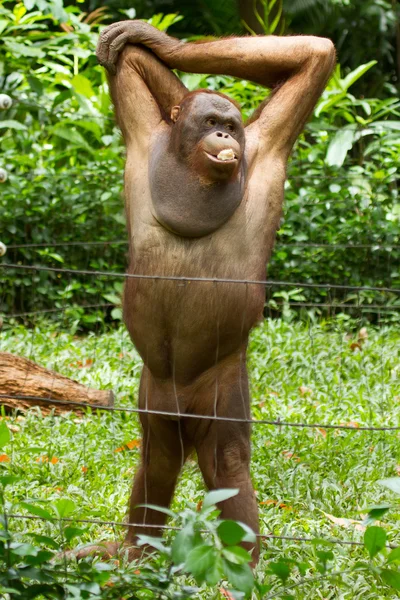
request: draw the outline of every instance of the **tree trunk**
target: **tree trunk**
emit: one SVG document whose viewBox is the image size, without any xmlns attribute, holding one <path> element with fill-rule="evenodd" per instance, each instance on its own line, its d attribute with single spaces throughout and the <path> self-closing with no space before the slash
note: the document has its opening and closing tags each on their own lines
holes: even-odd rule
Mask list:
<svg viewBox="0 0 400 600">
<path fill-rule="evenodd" d="M 114 404 L 114 393 L 109 390 L 97 390 L 89 388 L 73 380 L 52 371 L 46 369 L 27 359 L 8 353 L 0 352 L 0 404 L 13 409 L 27 410 L 33 406 L 40 406 L 43 412 L 47 413 L 54 409 L 57 413 L 72 411 L 81 412 L 85 407 L 72 404 L 77 403 L 90 406 L 92 404 L 111 408 Z"/>
</svg>

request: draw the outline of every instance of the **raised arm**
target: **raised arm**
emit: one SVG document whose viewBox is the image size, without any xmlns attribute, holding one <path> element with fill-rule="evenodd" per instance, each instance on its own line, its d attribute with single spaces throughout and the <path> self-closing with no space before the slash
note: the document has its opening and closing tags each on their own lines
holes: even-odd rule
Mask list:
<svg viewBox="0 0 400 600">
<path fill-rule="evenodd" d="M 266 148 L 274 147 L 278 150 L 289 153 L 294 142 L 304 126 L 325 86 L 335 64 L 335 51 L 331 40 L 310 36 L 277 37 L 273 36 L 264 36 L 237 38 L 229 38 L 203 43 L 184 43 L 169 36 L 140 21 L 131 21 L 124 34 L 116 38 L 110 53 L 103 62 L 112 70 L 119 51 L 126 42 L 142 44 L 151 49 L 168 67 L 194 73 L 224 74 L 253 81 L 272 89 L 273 93 L 259 108 L 250 121 L 250 127 L 258 133 Z"/>
<path fill-rule="evenodd" d="M 171 55 L 171 59 L 158 53 L 157 48 L 151 48 L 169 66 L 183 70 L 206 72 L 213 74 L 222 73 L 253 81 L 272 89 L 273 93 L 259 106 L 249 123 L 253 130 L 257 130 L 260 140 L 264 142 L 260 147 L 268 150 L 274 147 L 280 152 L 289 153 L 296 139 L 302 130 L 323 90 L 334 67 L 336 55 L 332 42 L 328 39 L 309 36 L 279 37 L 272 36 L 236 38 L 201 44 L 187 44 L 177 47 Z"/>
<path fill-rule="evenodd" d="M 128 45 L 116 57 L 116 62 L 109 71 L 109 84 L 118 123 L 122 131 L 126 145 L 138 146 L 143 150 L 148 144 L 151 134 L 161 121 L 169 119 L 172 107 L 180 103 L 182 99 L 187 93 L 187 89 L 171 70 L 152 52 L 144 47 Z M 97 55 L 100 62 L 104 64 L 103 57 L 109 54 L 111 45 L 116 35 L 123 31 L 128 21 L 114 24 L 104 29 L 100 36 L 97 48 Z"/>
</svg>

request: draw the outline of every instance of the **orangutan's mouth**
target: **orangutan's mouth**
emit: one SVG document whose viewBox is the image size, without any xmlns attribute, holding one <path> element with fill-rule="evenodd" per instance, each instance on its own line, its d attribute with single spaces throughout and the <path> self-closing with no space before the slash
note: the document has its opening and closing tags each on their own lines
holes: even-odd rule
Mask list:
<svg viewBox="0 0 400 600">
<path fill-rule="evenodd" d="M 229 164 L 237 162 L 238 158 L 237 156 L 232 149 L 224 149 L 219 152 L 218 155 L 214 155 L 209 153 L 210 152 L 206 152 L 207 156 L 214 162 L 216 162 L 220 164 Z"/>
</svg>

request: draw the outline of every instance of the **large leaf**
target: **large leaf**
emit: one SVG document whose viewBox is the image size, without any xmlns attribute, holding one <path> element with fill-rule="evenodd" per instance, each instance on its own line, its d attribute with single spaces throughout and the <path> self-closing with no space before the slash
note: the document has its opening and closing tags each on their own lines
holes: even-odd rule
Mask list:
<svg viewBox="0 0 400 600">
<path fill-rule="evenodd" d="M 217 556 L 215 560 L 211 566 L 207 571 L 205 577 L 206 581 L 210 586 L 214 586 L 222 579 L 223 575 L 223 566 L 222 561 L 220 556 Z"/>
<path fill-rule="evenodd" d="M 166 547 L 161 539 L 156 537 L 140 534 L 138 537 L 137 544 L 138 546 L 147 545 L 153 547 L 163 554 L 169 554 L 169 548 Z"/>
<path fill-rule="evenodd" d="M 315 111 L 315 116 L 318 117 L 323 112 L 324 112 L 328 111 L 331 107 L 335 105 L 345 98 L 346 98 L 346 92 L 342 92 L 337 94 L 331 95 L 326 99 L 322 100 L 318 105 Z"/>
<path fill-rule="evenodd" d="M 367 549 L 369 553 L 371 558 L 372 558 L 378 553 L 385 547 L 387 537 L 384 528 L 373 526 L 368 528 L 365 532 L 364 537 L 364 544 Z"/>
<path fill-rule="evenodd" d="M 227 560 L 223 559 L 223 564 L 224 572 L 227 578 L 229 583 L 235 588 L 247 594 L 251 592 L 254 583 L 254 579 L 252 571 L 248 564 L 234 564 Z"/>
<path fill-rule="evenodd" d="M 53 134 L 66 140 L 75 146 L 81 147 L 87 150 L 91 153 L 93 153 L 93 150 L 79 132 L 75 130 L 72 126 L 70 127 L 66 127 L 61 125 L 53 128 Z"/>
<path fill-rule="evenodd" d="M 184 527 L 176 536 L 172 544 L 171 550 L 171 554 L 173 562 L 177 565 L 185 563 L 187 557 L 190 551 L 194 548 L 201 543 L 201 539 L 200 535 L 196 532 L 194 532 L 193 526 L 190 524 Z"/>
<path fill-rule="evenodd" d="M 236 521 L 230 520 L 224 520 L 219 524 L 217 530 L 220 538 L 226 545 L 232 546 L 237 544 L 242 541 L 246 534 L 246 531 Z"/>
<path fill-rule="evenodd" d="M 207 571 L 211 568 L 216 559 L 217 555 L 216 549 L 215 547 L 203 544 L 192 549 L 187 556 L 185 563 L 185 569 L 191 573 L 197 580 L 203 580 Z"/>
<path fill-rule="evenodd" d="M 337 132 L 329 145 L 326 157 L 326 163 L 331 166 L 341 167 L 345 160 L 348 152 L 352 147 L 356 133 L 355 128 L 351 129 L 342 129 Z"/>
<path fill-rule="evenodd" d="M 26 130 L 27 128 L 24 124 L 14 120 L 10 119 L 11 120 L 6 120 L 0 121 L 0 129 L 9 129 L 22 130 Z"/>
<path fill-rule="evenodd" d="M 219 490 L 215 490 L 208 493 L 205 497 L 203 503 L 203 509 L 209 508 L 209 507 L 235 496 L 239 493 L 239 489 L 221 489 Z"/>
<path fill-rule="evenodd" d="M 48 511 L 38 506 L 31 504 L 27 502 L 21 502 L 20 505 L 23 508 L 33 515 L 42 518 L 46 520 L 53 520 L 54 516 Z"/>
<path fill-rule="evenodd" d="M 400 121 L 394 121 L 388 120 L 386 121 L 376 121 L 372 123 L 369 124 L 369 127 L 377 128 L 378 129 L 382 129 L 382 131 L 387 131 L 388 129 L 398 131 L 400 130 Z"/>
<path fill-rule="evenodd" d="M 65 498 L 61 498 L 63 499 L 58 500 L 53 503 L 53 505 L 59 517 L 62 518 L 68 517 L 76 510 L 76 506 L 74 502 L 72 500 Z"/>
<path fill-rule="evenodd" d="M 391 569 L 383 569 L 380 574 L 385 583 L 389 585 L 396 590 L 400 591 L 400 573 L 399 571 L 395 571 Z"/>
<path fill-rule="evenodd" d="M 400 547 L 397 547 L 391 551 L 387 558 L 387 563 L 396 562 L 400 562 Z"/>
<path fill-rule="evenodd" d="M 232 547 L 227 547 L 222 550 L 222 553 L 226 560 L 235 564 L 247 564 L 251 562 L 252 558 L 250 554 L 246 550 L 240 546 L 230 546 Z"/>
<path fill-rule="evenodd" d="M 31 45 L 23 44 L 14 41 L 9 39 L 4 40 L 7 47 L 11 52 L 14 56 L 30 57 L 41 58 L 45 56 L 45 53 L 39 48 Z"/>
<path fill-rule="evenodd" d="M 361 65 L 354 70 L 345 77 L 341 82 L 342 87 L 346 91 L 359 79 L 369 70 L 375 65 L 377 64 L 377 60 L 373 60 L 369 62 Z"/>
</svg>

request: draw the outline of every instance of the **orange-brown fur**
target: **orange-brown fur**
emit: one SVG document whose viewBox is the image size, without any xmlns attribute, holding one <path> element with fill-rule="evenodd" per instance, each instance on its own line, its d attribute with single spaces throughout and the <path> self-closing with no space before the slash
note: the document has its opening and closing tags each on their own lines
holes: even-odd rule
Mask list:
<svg viewBox="0 0 400 600">
<path fill-rule="evenodd" d="M 110 86 L 117 116 L 126 144 L 125 198 L 130 244 L 130 272 L 134 274 L 263 280 L 281 216 L 286 165 L 291 148 L 322 91 L 335 62 L 333 46 L 329 41 L 310 37 L 276 38 L 272 37 L 234 38 L 200 44 L 184 44 L 144 23 L 127 21 L 109 26 L 100 37 L 98 59 L 111 71 Z M 174 413 L 174 418 L 142 413 L 143 437 L 142 461 L 135 479 L 130 502 L 129 522 L 144 524 L 129 528 L 125 544 L 133 546 L 138 533 L 156 534 L 148 525 L 165 523 L 165 514 L 137 506 L 143 503 L 169 505 L 181 466 L 190 452 L 196 450 L 207 487 L 238 487 L 239 495 L 221 504 L 222 517 L 242 520 L 258 531 L 257 507 L 249 475 L 250 449 L 248 424 L 190 419 L 187 414 L 227 416 L 248 419 L 250 414 L 246 361 L 247 338 L 251 329 L 262 317 L 265 290 L 260 285 L 246 284 L 127 279 L 124 295 L 124 318 L 132 339 L 144 361 L 139 396 L 140 408 Z M 245 164 L 246 176 L 241 203 L 229 220 L 211 234 L 190 238 L 171 233 L 154 218 L 149 187 L 149 157 L 152 150 L 175 126 L 169 117 L 174 106 L 188 106 L 189 119 L 193 99 L 210 92 L 202 90 L 189 93 L 172 72 L 173 68 L 191 72 L 226 74 L 248 79 L 273 88 L 279 86 L 267 103 L 263 103 L 246 128 Z M 258 560 L 258 545 L 252 546 L 253 560 Z"/>
</svg>

